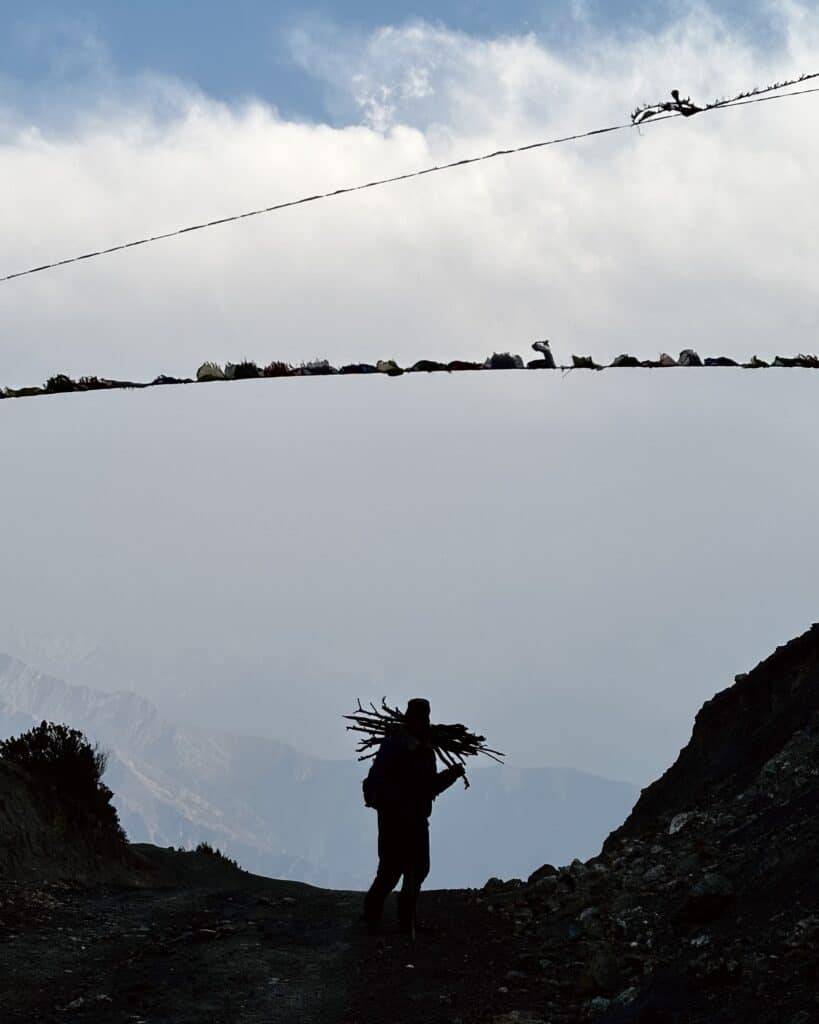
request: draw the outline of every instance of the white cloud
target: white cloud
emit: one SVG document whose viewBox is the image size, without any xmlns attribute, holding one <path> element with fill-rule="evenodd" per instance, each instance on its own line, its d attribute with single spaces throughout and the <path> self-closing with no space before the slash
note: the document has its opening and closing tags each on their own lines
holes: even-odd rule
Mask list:
<svg viewBox="0 0 819 1024">
<path fill-rule="evenodd" d="M 819 211 L 814 186 L 819 141 L 810 126 L 816 98 L 806 97 L 626 132 L 418 179 L 219 228 L 0 286 L 3 340 L 2 384 L 30 383 L 57 371 L 129 376 L 192 372 L 203 358 L 301 359 L 323 354 L 334 360 L 476 356 L 500 349 L 527 350 L 531 340 L 549 335 L 559 353 L 592 352 L 603 359 L 629 349 L 645 355 L 695 345 L 706 352 L 745 355 L 813 350 L 819 320 L 812 269 L 819 255 Z M 338 127 L 285 121 L 262 102 L 232 108 L 175 82 L 146 78 L 126 83 L 107 76 L 108 90 L 96 105 L 74 112 L 69 131 L 7 103 L 1 114 L 1 273 L 190 223 L 488 150 L 625 120 L 636 104 L 662 98 L 673 86 L 704 100 L 812 68 L 819 38 L 819 14 L 798 4 L 778 4 L 784 43 L 763 54 L 702 7 L 660 34 L 589 40 L 569 57 L 531 35 L 483 40 L 420 23 L 383 29 L 360 41 L 297 39 L 298 58 L 364 120 Z"/>
</svg>

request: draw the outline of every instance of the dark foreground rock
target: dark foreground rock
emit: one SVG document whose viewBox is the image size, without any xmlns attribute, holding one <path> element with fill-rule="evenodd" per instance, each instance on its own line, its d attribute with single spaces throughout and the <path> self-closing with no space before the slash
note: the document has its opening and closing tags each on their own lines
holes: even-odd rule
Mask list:
<svg viewBox="0 0 819 1024">
<path fill-rule="evenodd" d="M 362 894 L 326 891 L 247 875 L 215 856 L 134 847 L 131 882 L 81 887 L 54 877 L 7 878 L 0 892 L 0 1017 L 5 1021 L 228 1022 L 242 1024 L 277 1022 L 483 1024 L 664 1023 L 673 1024 L 809 1024 L 819 1018 L 819 627 L 814 627 L 709 702 L 698 715 L 691 741 L 665 776 L 646 790 L 626 823 L 609 838 L 600 857 L 559 868 L 544 864 L 526 882 L 492 879 L 484 889 L 422 893 L 418 914 L 437 931 L 420 933 L 415 941 L 388 928 L 382 936 L 367 936 L 358 921 Z"/>
<path fill-rule="evenodd" d="M 426 893 L 422 901 L 426 921 L 441 930 L 413 941 L 387 922 L 383 935 L 370 936 L 360 924 L 361 894 L 330 891 L 248 875 L 225 866 L 201 864 L 211 857 L 139 847 L 154 876 L 148 887 L 102 885 L 88 888 L 65 882 L 7 884 L 0 895 L 0 1003 L 4 1024 L 75 1022 L 266 1024 L 273 1022 L 327 1022 L 478 1021 L 496 1005 L 498 1014 L 518 1003 L 505 992 L 508 953 L 515 938 L 514 922 L 501 915 L 496 921 L 479 896 L 463 892 Z"/>
<path fill-rule="evenodd" d="M 342 893 L 325 894 L 296 884 L 259 879 L 222 869 L 165 885 L 80 888 L 67 883 L 5 887 L 0 898 L 0 1001 L 3 1022 L 119 1021 L 130 1022 L 343 1020 L 347 998 L 346 926 L 352 914 Z"/>
</svg>

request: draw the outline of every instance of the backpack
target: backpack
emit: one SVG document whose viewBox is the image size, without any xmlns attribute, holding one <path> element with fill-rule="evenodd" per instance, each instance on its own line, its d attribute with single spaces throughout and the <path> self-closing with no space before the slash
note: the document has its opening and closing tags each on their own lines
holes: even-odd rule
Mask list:
<svg viewBox="0 0 819 1024">
<path fill-rule="evenodd" d="M 378 805 L 378 792 L 377 781 L 371 768 L 369 773 L 362 783 L 363 797 L 365 806 L 370 808 L 377 809 Z"/>
</svg>

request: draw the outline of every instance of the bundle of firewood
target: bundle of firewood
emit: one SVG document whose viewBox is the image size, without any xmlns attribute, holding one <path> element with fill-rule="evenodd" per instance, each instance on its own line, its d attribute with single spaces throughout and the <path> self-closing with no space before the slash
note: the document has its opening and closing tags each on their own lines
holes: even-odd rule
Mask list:
<svg viewBox="0 0 819 1024">
<path fill-rule="evenodd" d="M 358 699 L 356 712 L 342 717 L 353 723 L 345 727 L 350 731 L 361 733 L 356 750 L 361 761 L 374 757 L 383 739 L 403 726 L 405 715 L 399 709 L 388 706 L 383 697 L 380 710 L 372 702 L 366 710 Z M 502 765 L 505 754 L 485 746 L 485 737 L 472 732 L 462 724 L 431 724 L 429 743 L 437 758 L 447 767 L 465 763 L 465 757 L 483 754 Z M 464 777 L 465 785 L 469 782 Z"/>
</svg>

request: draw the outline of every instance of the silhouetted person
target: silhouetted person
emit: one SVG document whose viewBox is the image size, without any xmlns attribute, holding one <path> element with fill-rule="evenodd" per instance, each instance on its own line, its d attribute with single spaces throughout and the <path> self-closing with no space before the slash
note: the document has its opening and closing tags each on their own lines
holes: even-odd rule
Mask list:
<svg viewBox="0 0 819 1024">
<path fill-rule="evenodd" d="M 430 868 L 428 820 L 434 798 L 465 774 L 462 764 L 437 772 L 435 754 L 429 743 L 430 727 L 430 704 L 426 699 L 416 698 L 408 701 L 404 726 L 383 740 L 369 774 L 366 786 L 368 801 L 378 811 L 378 870 L 374 881 L 365 898 L 364 919 L 371 930 L 377 929 L 387 897 L 403 875 L 403 883 L 398 898 L 399 927 L 403 931 L 412 931 L 414 924 L 416 903 L 421 886 Z"/>
</svg>

